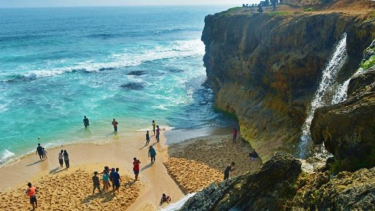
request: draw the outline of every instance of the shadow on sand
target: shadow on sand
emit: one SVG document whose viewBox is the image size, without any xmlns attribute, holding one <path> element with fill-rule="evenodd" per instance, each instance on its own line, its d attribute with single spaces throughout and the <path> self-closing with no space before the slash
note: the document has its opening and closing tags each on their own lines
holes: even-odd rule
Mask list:
<svg viewBox="0 0 375 211">
<path fill-rule="evenodd" d="M 50 173 L 51 174 L 55 174 L 59 173 L 68 169 L 68 168 L 55 167 L 57 168 L 50 170 L 49 174 Z"/>
<path fill-rule="evenodd" d="M 36 161 L 25 166 L 28 166 L 26 167 L 31 166 L 37 164 L 41 162 L 43 162 L 43 160 L 40 160 Z"/>
</svg>

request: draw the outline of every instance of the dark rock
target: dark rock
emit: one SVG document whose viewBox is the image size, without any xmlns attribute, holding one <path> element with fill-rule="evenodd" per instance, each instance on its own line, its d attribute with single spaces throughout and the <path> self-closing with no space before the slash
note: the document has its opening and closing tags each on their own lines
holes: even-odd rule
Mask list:
<svg viewBox="0 0 375 211">
<path fill-rule="evenodd" d="M 124 84 L 119 87 L 121 87 L 128 90 L 140 90 L 144 88 L 143 84 L 139 83 L 136 83 L 132 82 L 130 83 Z"/>
<path fill-rule="evenodd" d="M 138 76 L 144 75 L 147 73 L 144 71 L 132 71 L 128 73 L 127 74 L 127 75 L 131 75 Z"/>
<path fill-rule="evenodd" d="M 218 210 L 222 211 L 235 210 L 280 210 L 285 201 L 291 197 L 293 197 L 295 192 L 292 185 L 301 172 L 301 163 L 290 155 L 278 153 L 265 163 L 261 170 L 252 174 L 246 174 L 218 184 L 214 183 L 188 200 L 180 210 L 185 211 Z"/>
</svg>

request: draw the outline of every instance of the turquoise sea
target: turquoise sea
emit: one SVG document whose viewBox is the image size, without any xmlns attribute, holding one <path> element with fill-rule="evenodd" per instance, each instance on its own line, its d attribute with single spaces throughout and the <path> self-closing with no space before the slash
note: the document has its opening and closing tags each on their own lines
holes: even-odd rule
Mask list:
<svg viewBox="0 0 375 211">
<path fill-rule="evenodd" d="M 203 64 L 204 46 L 200 39 L 204 24 L 204 16 L 226 10 L 228 6 L 204 6 L 184 7 L 170 6 L 163 7 L 44 8 L 16 9 L 0 9 L 0 164 L 35 150 L 38 136 L 43 146 L 50 147 L 76 142 L 109 141 L 113 135 L 111 124 L 112 119 L 116 118 L 119 123 L 119 135 L 135 131 L 141 131 L 151 127 L 151 120 L 155 119 L 159 125 L 168 126 L 177 129 L 185 129 L 208 127 L 225 127 L 228 123 L 224 115 L 213 110 L 213 91 L 205 85 L 206 75 Z M 91 124 L 89 130 L 84 129 L 82 121 L 84 115 L 88 116 Z"/>
</svg>

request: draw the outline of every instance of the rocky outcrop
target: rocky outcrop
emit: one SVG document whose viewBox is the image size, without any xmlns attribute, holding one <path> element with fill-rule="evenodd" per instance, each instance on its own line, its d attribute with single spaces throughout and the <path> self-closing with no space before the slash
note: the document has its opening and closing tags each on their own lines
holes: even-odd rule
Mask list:
<svg viewBox="0 0 375 211">
<path fill-rule="evenodd" d="M 371 210 L 375 210 L 375 168 L 370 169 L 362 169 L 354 173 L 346 172 L 342 172 L 331 179 L 329 173 L 317 173 L 312 175 L 302 176 L 301 175 L 299 183 L 305 181 L 304 185 L 297 192 L 289 209 L 295 211 L 313 210 L 330 211 L 340 210 L 341 211 L 348 211 L 355 210 L 360 211 Z"/>
<path fill-rule="evenodd" d="M 365 167 L 371 167 L 375 166 L 375 63 L 374 66 L 369 68 L 368 67 L 362 68 L 359 71 L 350 81 L 348 89 L 348 99 L 340 104 L 319 109 L 315 113 L 311 128 L 312 137 L 315 143 L 320 144 L 324 142 L 326 149 L 334 155 L 335 159 L 334 171 L 346 170 L 353 171 Z M 365 51 L 365 58 L 361 65 L 370 64 L 368 61 L 375 57 L 374 48 L 375 50 L 375 40 L 370 48 Z"/>
<path fill-rule="evenodd" d="M 207 16 L 205 20 L 205 27 L 202 37 L 206 47 L 206 52 L 204 59 L 209 84 L 213 87 L 215 94 L 215 105 L 220 109 L 236 115 L 239 121 L 242 138 L 250 142 L 263 159 L 267 160 L 274 151 L 296 152 L 296 145 L 299 141 L 300 129 L 306 118 L 306 111 L 321 79 L 322 71 L 332 52 L 335 45 L 346 31 L 347 35 L 347 43 L 348 59 L 342 74 L 346 76 L 353 74 L 354 69 L 345 67 L 358 66 L 362 58 L 361 52 L 370 44 L 375 35 L 375 25 L 372 21 L 364 23 L 364 19 L 359 16 L 339 13 L 293 14 L 289 12 L 260 14 L 248 12 L 233 14 L 229 11 L 223 13 Z"/>
<path fill-rule="evenodd" d="M 218 184 L 214 183 L 188 200 L 180 210 L 182 211 L 215 210 L 219 211 L 236 210 L 280 210 L 287 199 L 294 196 L 295 192 L 291 185 L 297 180 L 298 176 L 301 172 L 301 163 L 290 155 L 282 154 L 276 154 L 271 160 L 264 164 L 261 170 L 252 174 L 246 174 Z"/>
</svg>

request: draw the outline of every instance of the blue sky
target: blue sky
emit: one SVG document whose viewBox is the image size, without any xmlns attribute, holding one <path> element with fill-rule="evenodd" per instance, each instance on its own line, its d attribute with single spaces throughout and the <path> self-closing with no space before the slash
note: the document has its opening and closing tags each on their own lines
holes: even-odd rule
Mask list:
<svg viewBox="0 0 375 211">
<path fill-rule="evenodd" d="M 215 5 L 219 4 L 236 5 L 241 5 L 244 3 L 257 3 L 261 0 L 0 0 L 0 7 L 61 7 L 84 6 L 115 6 L 138 5 Z"/>
</svg>

